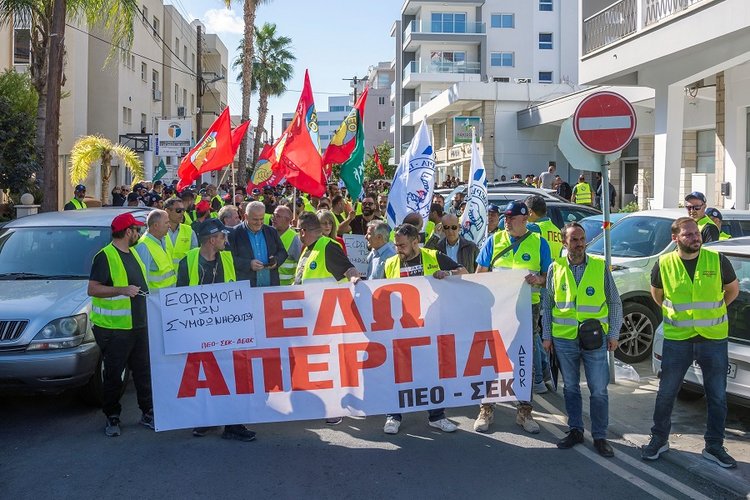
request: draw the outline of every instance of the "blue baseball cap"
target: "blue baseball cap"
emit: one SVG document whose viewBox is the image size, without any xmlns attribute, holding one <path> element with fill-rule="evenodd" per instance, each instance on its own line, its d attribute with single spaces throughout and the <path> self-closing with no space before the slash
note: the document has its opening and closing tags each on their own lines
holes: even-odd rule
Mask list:
<svg viewBox="0 0 750 500">
<path fill-rule="evenodd" d="M 706 199 L 704 194 L 700 192 L 696 191 L 685 196 L 685 201 L 687 201 L 691 199 L 697 199 L 704 203 L 706 203 Z"/>
<path fill-rule="evenodd" d="M 720 211 L 716 208 L 707 208 L 704 214 L 710 217 L 714 217 L 719 219 L 723 221 L 723 217 Z"/>
<path fill-rule="evenodd" d="M 86 189 L 85 185 L 81 184 L 75 186 L 74 192 L 85 192 L 86 190 Z"/>
<path fill-rule="evenodd" d="M 491 212 L 499 214 L 500 212 L 500 208 L 495 204 L 489 204 L 488 209 L 488 213 Z"/>
<path fill-rule="evenodd" d="M 513 216 L 524 215 L 528 215 L 529 211 L 524 201 L 517 200 L 509 202 L 505 209 L 504 214 L 506 217 Z"/>
</svg>

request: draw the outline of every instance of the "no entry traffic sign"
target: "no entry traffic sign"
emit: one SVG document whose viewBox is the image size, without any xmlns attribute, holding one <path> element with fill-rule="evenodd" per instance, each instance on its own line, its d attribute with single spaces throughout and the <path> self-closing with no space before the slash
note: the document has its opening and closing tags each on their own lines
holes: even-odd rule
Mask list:
<svg viewBox="0 0 750 500">
<path fill-rule="evenodd" d="M 573 126 L 576 137 L 583 146 L 594 153 L 609 154 L 622 150 L 633 139 L 636 128 L 636 116 L 632 105 L 622 96 L 613 92 L 604 91 L 592 94 L 580 102 L 573 116 Z"/>
</svg>

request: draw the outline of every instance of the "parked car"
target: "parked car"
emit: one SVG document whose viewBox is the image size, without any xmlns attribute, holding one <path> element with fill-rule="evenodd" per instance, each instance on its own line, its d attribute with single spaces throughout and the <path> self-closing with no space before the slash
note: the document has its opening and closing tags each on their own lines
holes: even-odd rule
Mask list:
<svg viewBox="0 0 750 500">
<path fill-rule="evenodd" d="M 554 201 L 568 203 L 568 201 L 556 195 L 554 190 L 548 190 L 534 187 L 530 187 L 523 184 L 514 182 L 512 183 L 504 182 L 506 183 L 492 183 L 488 185 L 488 197 L 495 195 L 509 201 L 520 199 L 524 199 L 529 196 L 536 194 L 544 197 L 546 201 Z M 444 194 L 445 207 L 450 207 L 457 193 L 466 194 L 468 187 L 467 185 L 461 185 L 451 190 L 448 194 Z"/>
<path fill-rule="evenodd" d="M 593 216 L 600 213 L 598 210 L 590 207 L 570 203 L 566 201 L 546 200 L 547 211 L 547 215 L 557 227 L 562 228 L 566 223 L 571 222 L 579 221 L 585 218 Z M 513 193 L 488 193 L 488 201 L 497 205 L 502 209 L 511 201 L 525 199 L 528 195 Z M 499 227 L 504 229 L 504 216 L 501 214 Z"/>
<path fill-rule="evenodd" d="M 578 221 L 584 228 L 587 244 L 600 234 L 603 232 L 603 224 L 604 218 L 603 214 L 599 214 L 587 217 L 586 217 Z M 612 213 L 610 216 L 610 223 L 613 225 L 623 218 L 628 213 Z"/>
<path fill-rule="evenodd" d="M 612 270 L 623 304 L 624 321 L 620 334 L 620 345 L 615 353 L 618 358 L 627 363 L 634 363 L 647 359 L 651 352 L 656 329 L 661 320 L 661 311 L 650 296 L 650 274 L 654 264 L 660 255 L 673 250 L 675 246 L 671 238 L 671 223 L 679 217 L 687 216 L 684 209 L 663 209 L 637 212 L 624 216 L 610 231 L 612 254 Z M 743 236 L 745 227 L 750 234 L 750 211 L 742 210 L 725 210 L 723 228 L 727 228 L 733 237 Z M 604 253 L 604 241 L 601 234 L 589 243 L 586 252 L 602 257 Z"/>
<path fill-rule="evenodd" d="M 90 318 L 91 301 L 87 294 L 88 279 L 93 256 L 111 240 L 110 223 L 115 216 L 127 211 L 140 220 L 145 220 L 148 209 L 128 208 L 91 208 L 93 209 L 45 213 L 26 217 L 9 222 L 0 229 L 0 388 L 5 389 L 56 392 L 72 388 L 80 388 L 82 397 L 91 404 L 100 404 L 102 369 L 100 350 L 94 340 Z M 122 376 L 129 377 L 127 369 Z"/>
<path fill-rule="evenodd" d="M 728 258 L 732 265 L 738 278 L 740 291 L 736 300 L 728 306 L 729 332 L 728 350 L 729 356 L 729 365 L 727 375 L 727 395 L 729 400 L 746 407 L 750 407 L 750 236 L 710 244 L 711 248 L 720 252 Z M 694 363 L 688 370 L 678 396 L 686 400 L 692 400 L 704 396 L 701 369 Z M 655 374 L 660 376 L 663 344 L 663 324 L 660 324 L 655 335 L 652 360 L 652 367 Z"/>
</svg>

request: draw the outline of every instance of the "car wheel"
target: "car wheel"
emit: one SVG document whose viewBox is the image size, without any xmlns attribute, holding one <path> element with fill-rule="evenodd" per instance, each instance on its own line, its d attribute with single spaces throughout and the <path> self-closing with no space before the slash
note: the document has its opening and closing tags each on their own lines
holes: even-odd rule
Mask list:
<svg viewBox="0 0 750 500">
<path fill-rule="evenodd" d="M 619 346 L 615 353 L 616 357 L 626 363 L 635 363 L 647 359 L 651 352 L 653 344 L 654 335 L 658 322 L 656 315 L 650 308 L 637 302 L 630 301 L 623 303 L 623 324 L 620 333 Z"/>
<path fill-rule="evenodd" d="M 81 388 L 79 394 L 84 403 L 97 407 L 101 407 L 103 403 L 102 398 L 102 391 L 104 370 L 102 358 L 100 357 L 94 372 L 86 385 Z M 121 395 L 124 393 L 130 376 L 130 370 L 126 367 L 123 371 L 122 375 L 123 385 Z"/>
<path fill-rule="evenodd" d="M 695 391 L 687 388 L 683 385 L 678 392 L 677 398 L 683 401 L 689 402 L 692 401 L 697 401 L 705 395 L 701 392 Z"/>
</svg>

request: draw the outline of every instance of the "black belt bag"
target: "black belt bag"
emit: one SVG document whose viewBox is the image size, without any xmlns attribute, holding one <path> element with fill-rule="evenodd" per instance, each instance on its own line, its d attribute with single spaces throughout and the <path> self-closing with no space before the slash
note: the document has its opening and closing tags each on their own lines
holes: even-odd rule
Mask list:
<svg viewBox="0 0 750 500">
<path fill-rule="evenodd" d="M 595 350 L 602 347 L 605 334 L 604 330 L 600 321 L 596 319 L 588 319 L 578 324 L 578 336 L 580 345 L 583 350 Z"/>
</svg>

